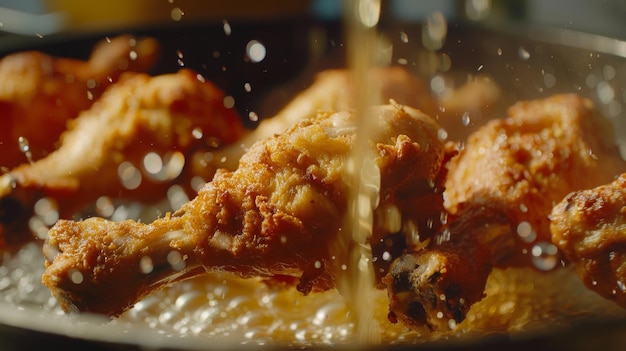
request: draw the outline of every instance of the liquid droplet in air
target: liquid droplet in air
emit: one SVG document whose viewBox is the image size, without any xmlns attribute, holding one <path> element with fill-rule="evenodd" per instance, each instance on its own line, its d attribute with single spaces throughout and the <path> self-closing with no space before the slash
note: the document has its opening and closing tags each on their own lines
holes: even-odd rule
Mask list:
<svg viewBox="0 0 626 351">
<path fill-rule="evenodd" d="M 530 54 L 524 47 L 520 47 L 518 53 L 520 58 L 525 61 L 529 59 L 530 58 Z"/>
<path fill-rule="evenodd" d="M 29 142 L 25 137 L 21 136 L 18 139 L 18 145 L 20 152 L 24 153 L 29 163 L 33 163 L 32 154 Z"/>
<path fill-rule="evenodd" d="M 547 271 L 551 270 L 557 266 L 558 262 L 558 248 L 554 245 L 550 243 L 546 242 L 540 242 L 532 247 L 531 252 L 533 265 L 540 270 Z"/>
<path fill-rule="evenodd" d="M 256 63 L 263 61 L 266 56 L 267 51 L 265 46 L 257 40 L 252 40 L 247 43 L 246 48 L 246 54 L 250 61 Z"/>
</svg>

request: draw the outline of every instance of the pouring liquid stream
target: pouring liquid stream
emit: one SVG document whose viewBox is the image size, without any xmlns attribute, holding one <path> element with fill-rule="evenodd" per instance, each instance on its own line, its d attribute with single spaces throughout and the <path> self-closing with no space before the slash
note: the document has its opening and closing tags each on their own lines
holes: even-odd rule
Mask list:
<svg viewBox="0 0 626 351">
<path fill-rule="evenodd" d="M 356 127 L 355 143 L 347 163 L 347 178 L 350 189 L 347 212 L 344 221 L 343 230 L 338 237 L 341 255 L 348 261 L 338 272 L 337 284 L 339 291 L 346 300 L 352 313 L 358 342 L 368 344 L 380 342 L 380 327 L 374 317 L 374 300 L 375 281 L 371 246 L 369 242 L 373 229 L 374 209 L 379 205 L 380 173 L 375 161 L 376 155 L 371 140 L 375 139 L 376 130 L 373 126 L 370 106 L 379 104 L 376 84 L 368 79 L 370 68 L 376 64 L 376 48 L 378 47 L 376 27 L 380 16 L 380 0 L 345 0 L 344 7 L 348 60 L 352 82 L 352 95 L 355 103 Z"/>
</svg>

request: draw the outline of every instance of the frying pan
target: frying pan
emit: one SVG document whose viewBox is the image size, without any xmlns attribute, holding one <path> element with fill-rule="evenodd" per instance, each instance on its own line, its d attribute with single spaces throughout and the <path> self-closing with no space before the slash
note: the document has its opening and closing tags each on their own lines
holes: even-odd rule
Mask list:
<svg viewBox="0 0 626 351">
<path fill-rule="evenodd" d="M 485 28 L 465 22 L 449 23 L 444 47 L 433 52 L 426 50 L 419 43 L 422 26 L 414 23 L 385 22 L 380 26 L 393 48 L 392 63 L 401 63 L 420 75 L 429 76 L 441 74 L 458 83 L 471 74 L 485 74 L 494 77 L 505 93 L 494 112 L 495 116 L 515 101 L 544 97 L 560 92 L 576 92 L 593 100 L 600 111 L 613 122 L 621 151 L 626 154 L 626 103 L 621 86 L 626 80 L 626 42 L 568 30 L 525 27 Z M 63 34 L 22 41 L 7 40 L 2 53 L 28 49 L 37 49 L 54 55 L 86 58 L 93 44 L 102 37 L 125 33 L 156 37 L 162 45 L 161 58 L 152 74 L 178 71 L 182 66 L 197 70 L 236 99 L 235 107 L 243 117 L 254 111 L 262 118 L 272 115 L 298 91 L 309 85 L 315 72 L 325 68 L 345 67 L 345 43 L 341 23 L 316 21 L 309 18 L 291 18 L 271 22 L 231 22 L 232 33 L 225 35 L 223 22 L 140 28 L 126 28 L 120 31 L 92 32 L 87 35 Z M 216 340 L 200 336 L 171 337 L 159 334 L 145 325 L 111 324 L 95 316 L 67 316 L 42 309 L 48 297 L 35 297 L 15 303 L 0 301 L 0 344 L 3 351 L 51 346 L 97 350 L 165 350 L 286 348 L 290 345 L 245 345 L 236 337 L 222 337 Z M 626 341 L 626 319 L 591 314 L 560 325 L 547 325 L 540 331 L 485 335 L 471 339 L 434 341 L 409 345 L 393 345 L 367 346 L 366 349 L 500 349 L 505 347 L 512 350 L 565 348 L 572 349 L 602 348 L 615 350 Z M 255 64 L 245 58 L 245 44 L 254 39 L 265 46 L 267 54 L 264 60 Z M 450 59 L 450 69 L 443 72 L 422 63 L 425 58 Z M 353 348 L 353 345 L 312 345 L 307 348 Z M 477 117 L 469 125 L 458 126 L 470 130 L 485 121 Z M 251 94 L 245 88 L 246 82 L 254 87 Z M 185 54 L 181 65 L 179 53 Z M 255 122 L 245 121 L 253 128 Z"/>
</svg>

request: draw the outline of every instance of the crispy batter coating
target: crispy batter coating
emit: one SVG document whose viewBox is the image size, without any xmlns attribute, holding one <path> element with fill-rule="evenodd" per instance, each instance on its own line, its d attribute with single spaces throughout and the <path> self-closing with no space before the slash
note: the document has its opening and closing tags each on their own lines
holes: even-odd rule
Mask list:
<svg viewBox="0 0 626 351">
<path fill-rule="evenodd" d="M 239 168 L 233 172 L 222 170 L 200 191 L 197 197 L 172 214 L 148 224 L 131 221 L 113 222 L 94 217 L 80 222 L 61 220 L 51 229 L 44 247 L 47 267 L 42 279 L 66 310 L 76 310 L 118 315 L 131 306 L 140 298 L 169 283 L 208 271 L 231 271 L 244 277 L 259 276 L 264 277 L 289 276 L 298 278 L 298 290 L 304 293 L 329 289 L 334 286 L 334 264 L 348 258 L 347 253 L 332 252 L 331 243 L 340 232 L 347 205 L 348 186 L 345 178 L 345 169 L 355 136 L 353 114 L 348 112 L 322 113 L 314 119 L 303 120 L 285 132 L 255 143 L 241 159 Z M 377 211 L 386 211 L 384 204 L 404 198 L 403 192 L 418 194 L 425 189 L 430 189 L 442 166 L 446 150 L 435 134 L 438 128 L 434 121 L 416 110 L 397 105 L 376 108 L 376 128 L 380 133 L 371 143 L 377 154 L 376 162 L 381 172 L 381 205 Z M 415 200 L 398 201 L 399 212 L 408 213 Z M 442 198 L 427 196 L 421 200 L 437 202 L 433 206 L 441 206 Z"/>
<path fill-rule="evenodd" d="M 214 159 L 220 161 L 213 167 L 235 170 L 242 155 L 251 145 L 260 140 L 270 137 L 274 134 L 280 133 L 302 119 L 314 118 L 319 111 L 342 111 L 354 108 L 354 102 L 351 71 L 347 69 L 329 69 L 317 73 L 312 84 L 303 91 L 299 93 L 273 117 L 264 119 L 254 130 L 250 131 L 240 140 L 235 144 L 216 151 Z M 380 95 L 375 98 L 381 103 L 387 103 L 391 99 L 400 104 L 415 108 L 430 116 L 437 110 L 436 102 L 430 93 L 424 81 L 403 67 L 397 66 L 371 68 L 369 82 L 376 87 Z M 199 170 L 199 174 L 205 174 L 207 170 Z"/>
<path fill-rule="evenodd" d="M 107 87 L 118 81 L 120 75 L 126 71 L 146 72 L 156 63 L 159 49 L 157 41 L 151 38 L 137 39 L 126 34 L 112 39 L 103 40 L 96 45 L 88 61 L 84 61 L 73 59 L 52 57 L 41 52 L 29 51 L 9 55 L 0 60 L 0 140 L 0 167 L 8 169 L 29 161 L 24 152 L 20 149 L 19 138 L 23 137 L 28 144 L 32 160 L 38 160 L 53 151 L 61 133 L 66 130 L 67 121 L 78 116 L 79 112 L 88 109 Z"/>
<path fill-rule="evenodd" d="M 571 262 L 575 263 L 577 273 L 588 288 L 626 308 L 626 174 L 623 174 L 611 183 L 587 190 L 576 191 L 570 194 L 554 208 L 550 216 L 552 236 L 552 240 Z"/>
<path fill-rule="evenodd" d="M 480 299 L 492 266 L 533 265 L 532 247 L 537 244 L 550 244 L 549 215 L 554 205 L 570 192 L 605 183 L 624 170 L 625 165 L 613 145 L 611 135 L 602 130 L 602 120 L 595 119 L 591 102 L 576 95 L 556 95 L 545 99 L 517 103 L 509 109 L 507 118 L 490 121 L 470 136 L 460 154 L 450 162 L 448 177 L 445 184 L 446 205 L 449 212 L 448 224 L 428 248 L 396 261 L 385 281 L 392 287 L 391 318 L 403 320 L 405 324 L 425 325 L 431 329 L 445 330 L 462 321 L 471 305 Z"/>
<path fill-rule="evenodd" d="M 593 187 L 610 181 L 626 167 L 619 154 L 606 121 L 595 115 L 591 102 L 574 94 L 562 94 L 544 99 L 517 103 L 508 110 L 508 118 L 491 121 L 470 137 L 458 157 L 452 161 L 449 167 L 449 176 L 446 182 L 446 205 L 452 215 L 458 214 L 465 206 L 485 206 L 498 209 L 508 215 L 515 226 L 523 222 L 530 224 L 533 234 L 519 236 L 516 250 L 509 259 L 523 264 L 528 263 L 530 249 L 536 242 L 550 242 L 550 235 L 548 215 L 555 204 L 571 191 Z"/>
<path fill-rule="evenodd" d="M 497 102 L 500 96 L 500 87 L 488 76 L 470 76 L 466 83 L 440 97 L 434 96 L 426 82 L 414 73 L 400 65 L 390 67 L 375 67 L 370 70 L 368 80 L 378 94 L 375 98 L 379 103 L 385 104 L 392 99 L 399 104 L 415 108 L 436 119 L 440 127 L 446 129 L 451 140 L 460 140 L 468 135 L 469 128 L 460 128 L 462 116 L 467 113 L 477 120 L 484 116 Z M 262 120 L 260 124 L 235 144 L 216 151 L 214 159 L 220 161 L 210 166 L 232 170 L 236 169 L 240 157 L 254 142 L 269 137 L 275 133 L 281 133 L 288 127 L 302 119 L 314 117 L 320 111 L 342 111 L 355 107 L 351 71 L 347 69 L 329 69 L 317 73 L 311 86 L 298 94 L 273 117 Z M 197 171 L 206 177 L 207 169 Z"/>
<path fill-rule="evenodd" d="M 240 119 L 235 111 L 224 107 L 223 102 L 224 92 L 189 69 L 177 73 L 153 77 L 139 73 L 125 73 L 117 84 L 111 86 L 93 106 L 81 114 L 61 137 L 61 146 L 48 156 L 35 162 L 21 165 L 0 177 L 0 204 L 1 220 L 0 237 L 3 233 L 9 242 L 13 240 L 7 236 L 14 234 L 20 236 L 31 213 L 34 201 L 43 196 L 53 199 L 58 203 L 61 218 L 70 218 L 73 213 L 101 196 L 141 199 L 147 202 L 161 199 L 166 190 L 183 171 L 184 159 L 195 149 L 211 150 L 219 145 L 233 142 L 240 137 L 244 129 Z M 156 173 L 149 173 L 144 163 L 144 157 L 151 153 L 157 156 L 166 163 L 168 155 L 178 155 L 179 162 L 168 164 Z M 126 184 L 125 179 L 129 177 L 125 171 L 140 177 L 138 184 Z"/>
</svg>

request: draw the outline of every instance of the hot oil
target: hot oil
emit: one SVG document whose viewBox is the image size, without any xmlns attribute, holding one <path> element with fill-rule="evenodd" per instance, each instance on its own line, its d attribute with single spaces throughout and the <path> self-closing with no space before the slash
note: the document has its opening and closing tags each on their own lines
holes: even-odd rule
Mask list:
<svg viewBox="0 0 626 351">
<path fill-rule="evenodd" d="M 357 341 L 365 343 L 380 343 L 380 327 L 374 317 L 374 308 L 371 303 L 374 299 L 374 273 L 372 251 L 369 241 L 373 231 L 373 213 L 379 202 L 380 173 L 374 161 L 376 157 L 371 141 L 375 139 L 374 116 L 370 107 L 379 103 L 375 97 L 380 96 L 377 85 L 368 79 L 370 69 L 376 65 L 377 39 L 376 27 L 379 20 L 381 8 L 380 0 L 356 0 L 345 2 L 344 16 L 346 28 L 346 37 L 348 48 L 348 63 L 352 78 L 352 93 L 354 98 L 356 131 L 355 142 L 347 162 L 346 178 L 349 186 L 348 207 L 338 239 L 338 244 L 332 252 L 336 258 L 336 263 L 342 265 L 335 269 L 337 273 L 337 288 L 350 307 L 356 326 Z"/>
<path fill-rule="evenodd" d="M 226 274 L 210 274 L 185 281 L 157 292 L 141 301 L 133 308 L 109 324 L 125 326 L 129 333 L 146 327 L 157 335 L 184 340 L 192 336 L 213 340 L 231 338 L 237 343 L 255 345 L 282 344 L 305 346 L 351 343 L 421 343 L 434 340 L 480 336 L 496 333 L 520 333 L 545 329 L 546 325 L 563 325 L 590 315 L 624 317 L 624 311 L 586 289 L 571 270 L 565 269 L 542 273 L 529 269 L 496 269 L 489 278 L 485 298 L 473 306 L 464 322 L 458 324 L 455 329 L 444 333 L 419 334 L 387 320 L 387 297 L 385 291 L 373 289 L 372 256 L 367 241 L 372 231 L 372 211 L 376 204 L 378 173 L 372 162 L 374 155 L 368 141 L 375 138 L 369 126 L 369 106 L 383 102 L 375 100 L 376 86 L 367 79 L 367 69 L 379 63 L 375 51 L 379 44 L 376 30 L 376 19 L 381 4 L 376 1 L 347 1 L 353 12 L 347 11 L 346 18 L 349 34 L 347 43 L 360 43 L 349 48 L 349 63 L 354 79 L 358 136 L 350 164 L 348 181 L 352 184 L 351 205 L 340 240 L 344 257 L 337 256 L 340 290 L 303 296 L 294 289 L 268 286 L 257 279 L 242 279 Z M 0 269 L 0 289 L 2 302 L 20 309 L 35 309 L 43 314 L 62 315 L 60 309 L 47 290 L 39 282 L 44 263 L 38 243 L 30 243 L 17 253 L 5 253 Z M 115 212 L 109 199 L 102 199 L 97 207 L 103 215 L 112 216 Z M 403 41 L 408 41 L 407 33 L 401 33 Z M 97 329 L 107 329 L 107 325 L 97 325 Z"/>
</svg>

